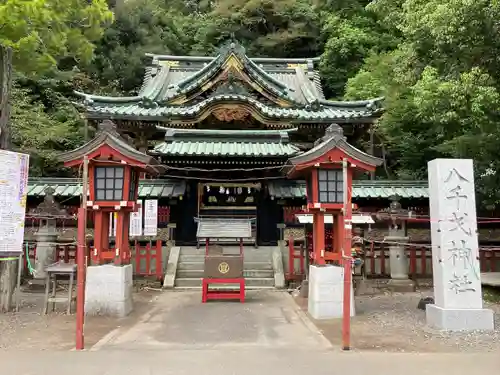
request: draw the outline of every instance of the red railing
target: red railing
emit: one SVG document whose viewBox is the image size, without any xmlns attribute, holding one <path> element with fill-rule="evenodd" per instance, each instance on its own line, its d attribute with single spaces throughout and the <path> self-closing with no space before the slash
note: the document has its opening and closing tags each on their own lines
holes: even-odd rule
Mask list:
<svg viewBox="0 0 500 375">
<path fill-rule="evenodd" d="M 159 280 L 163 280 L 163 254 L 162 241 L 158 240 L 142 246 L 139 241 L 135 241 L 132 247 L 132 263 L 134 266 L 134 274 L 138 276 L 154 276 Z M 56 246 L 56 257 L 55 261 L 63 261 L 69 263 L 75 262 L 76 252 L 76 245 L 72 244 L 61 244 Z M 36 247 L 33 243 L 29 245 L 28 253 L 31 264 L 34 265 L 36 254 Z M 29 273 L 27 260 L 24 256 L 24 270 L 25 274 Z"/>
<path fill-rule="evenodd" d="M 390 277 L 389 258 L 389 245 L 381 243 L 376 244 L 372 242 L 365 249 L 365 268 L 368 276 L 373 277 Z M 408 258 L 409 270 L 409 276 L 416 277 L 422 278 L 427 277 L 432 277 L 432 251 L 429 245 L 416 245 L 406 246 L 405 251 Z M 479 259 L 481 272 L 495 272 L 500 270 L 500 247 L 479 247 Z"/>
<path fill-rule="evenodd" d="M 385 278 L 390 277 L 389 250 L 389 244 L 372 242 L 366 244 L 364 258 L 366 276 L 374 278 Z M 406 246 L 405 251 L 408 258 L 409 275 L 414 278 L 432 278 L 432 254 L 431 247 L 426 243 L 421 245 L 412 245 Z M 480 268 L 481 272 L 500 272 L 500 247 L 479 247 L 479 254 Z M 291 254 L 296 254 L 297 247 L 294 243 L 293 237 L 289 237 L 289 253 L 288 270 L 293 269 L 293 272 L 297 272 L 297 265 Z M 309 259 L 312 250 L 311 246 L 308 247 Z"/>
<path fill-rule="evenodd" d="M 137 240 L 135 243 L 135 251 L 133 255 L 133 260 L 135 264 L 135 274 L 142 276 L 155 276 L 159 280 L 163 280 L 163 274 L 162 243 L 161 239 L 156 241 L 147 243 L 145 246 L 141 246 Z"/>
<path fill-rule="evenodd" d="M 289 249 L 288 260 L 289 264 L 288 265 L 288 271 L 286 274 L 286 280 L 294 280 L 301 279 L 305 277 L 305 258 L 304 254 L 305 252 L 303 246 L 301 245 L 298 247 L 295 246 L 293 236 L 290 236 L 288 243 L 289 244 L 288 249 Z M 297 269 L 295 260 L 299 259 L 298 270 Z"/>
</svg>

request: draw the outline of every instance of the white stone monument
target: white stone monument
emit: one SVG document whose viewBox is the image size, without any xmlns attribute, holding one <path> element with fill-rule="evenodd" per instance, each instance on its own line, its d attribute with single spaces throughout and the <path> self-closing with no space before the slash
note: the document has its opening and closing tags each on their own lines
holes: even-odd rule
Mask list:
<svg viewBox="0 0 500 375">
<path fill-rule="evenodd" d="M 311 265 L 309 268 L 309 285 L 308 308 L 309 314 L 315 319 L 324 319 L 341 318 L 343 314 L 344 275 L 344 268 L 332 265 Z M 351 276 L 351 317 L 355 315 L 354 300 L 354 296 Z"/>
<path fill-rule="evenodd" d="M 474 182 L 473 163 L 471 159 L 436 159 L 428 163 L 429 195 L 432 247 L 433 275 L 435 304 L 427 306 L 426 311 L 427 323 L 435 328 L 454 331 L 465 330 L 490 330 L 494 328 L 493 311 L 483 308 L 480 274 Z"/>
</svg>

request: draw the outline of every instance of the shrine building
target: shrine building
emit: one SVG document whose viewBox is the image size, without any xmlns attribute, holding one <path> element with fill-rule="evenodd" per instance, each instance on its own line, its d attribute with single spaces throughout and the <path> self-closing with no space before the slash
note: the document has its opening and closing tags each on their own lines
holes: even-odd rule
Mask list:
<svg viewBox="0 0 500 375">
<path fill-rule="evenodd" d="M 165 240 L 169 248 L 180 248 L 180 254 L 196 254 L 194 248 L 203 240 L 197 237 L 199 222 L 214 220 L 246 219 L 252 222 L 252 236 L 244 239 L 245 247 L 261 253 L 277 246 L 291 235 L 304 239 L 308 235 L 295 215 L 306 214 L 308 188 L 305 180 L 290 179 L 285 167 L 290 160 L 309 159 L 310 155 L 325 154 L 325 144 L 338 149 L 346 156 L 373 166 L 376 158 L 368 154 L 358 142 L 369 139 L 372 124 L 383 114 L 383 99 L 371 97 L 361 101 L 332 101 L 325 98 L 317 68 L 318 58 L 249 58 L 243 47 L 234 41 L 221 46 L 215 57 L 174 56 L 149 54 L 143 83 L 135 96 L 124 97 L 104 96 L 78 92 L 81 108 L 89 127 L 96 130 L 96 135 L 112 126 L 115 133 L 141 153 L 154 157 L 166 169 L 162 176 L 153 179 L 143 174 L 139 184 L 139 199 L 158 200 L 158 238 Z M 389 206 L 389 198 L 399 197 L 416 208 L 427 205 L 427 187 L 425 182 L 376 181 L 368 172 L 354 172 L 351 195 L 360 212 L 372 212 Z M 42 198 L 44 189 L 50 186 L 66 204 L 77 206 L 81 190 L 76 179 L 31 179 L 29 195 L 33 202 Z M 342 202 L 342 174 L 332 174 L 320 186 L 319 197 L 324 202 Z M 233 246 L 238 241 L 225 238 L 220 243 L 224 246 Z M 186 272 L 183 278 L 197 278 L 194 272 Z M 325 246 L 331 248 L 336 241 L 327 238 Z M 368 223 L 359 218 L 361 224 Z"/>
</svg>

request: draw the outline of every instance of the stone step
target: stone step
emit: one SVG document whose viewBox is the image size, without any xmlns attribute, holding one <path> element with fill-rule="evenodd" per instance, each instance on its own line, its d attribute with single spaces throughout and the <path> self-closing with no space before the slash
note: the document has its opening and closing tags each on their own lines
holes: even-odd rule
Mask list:
<svg viewBox="0 0 500 375">
<path fill-rule="evenodd" d="M 179 262 L 204 262 L 205 260 L 205 256 L 203 255 L 181 255 L 183 254 L 179 255 Z M 246 262 L 267 262 L 271 263 L 271 257 L 267 256 L 259 256 L 251 255 L 253 256 L 243 257 L 243 261 Z"/>
<path fill-rule="evenodd" d="M 274 274 L 273 270 L 257 270 L 249 269 L 244 271 L 244 278 L 274 278 Z M 183 270 L 177 270 L 176 277 L 179 278 L 199 278 L 203 277 L 203 273 L 204 273 L 203 269 L 185 269 Z"/>
<path fill-rule="evenodd" d="M 246 287 L 274 287 L 274 282 L 275 284 L 274 278 L 268 277 L 270 278 L 250 278 L 245 280 Z M 201 278 L 176 278 L 175 283 L 175 288 L 196 287 L 201 287 L 202 282 Z M 226 285 L 225 283 L 220 285 Z M 232 284 L 227 284 L 230 285 Z"/>
<path fill-rule="evenodd" d="M 270 259 L 272 258 L 272 254 L 268 252 L 264 252 L 266 253 L 244 253 L 243 256 L 245 258 L 261 258 Z M 181 258 L 182 257 L 202 257 L 206 256 L 204 251 L 199 253 L 186 253 L 182 251 L 180 253 Z M 233 253 L 235 254 L 229 253 L 224 253 L 224 255 L 239 255 L 239 253 Z"/>
<path fill-rule="evenodd" d="M 200 259 L 202 260 L 186 262 L 188 261 L 180 261 L 177 267 L 177 271 L 182 270 L 200 270 L 204 269 L 204 259 Z M 273 270 L 271 262 L 256 262 L 248 261 L 244 260 L 244 269 L 253 270 L 268 270 L 272 271 Z"/>
<path fill-rule="evenodd" d="M 250 286 L 246 285 L 245 288 L 247 290 L 275 290 L 275 286 Z M 210 289 L 226 290 L 230 290 L 235 289 L 235 286 L 231 284 L 227 285 L 221 284 L 217 285 L 210 286 Z M 176 291 L 177 290 L 197 290 L 201 292 L 201 284 L 198 286 L 189 287 L 185 287 L 175 286 Z M 200 293 L 200 297 L 201 299 L 201 295 Z"/>
<path fill-rule="evenodd" d="M 266 255 L 271 256 L 273 247 L 264 247 L 256 249 L 252 247 L 251 248 L 245 247 L 243 251 L 245 255 L 251 255 L 255 254 L 260 255 Z M 181 247 L 181 254 L 190 255 L 205 255 L 205 248 L 201 246 L 198 250 L 194 247 Z M 239 254 L 239 248 L 235 247 L 224 247 L 224 253 L 233 254 Z"/>
</svg>

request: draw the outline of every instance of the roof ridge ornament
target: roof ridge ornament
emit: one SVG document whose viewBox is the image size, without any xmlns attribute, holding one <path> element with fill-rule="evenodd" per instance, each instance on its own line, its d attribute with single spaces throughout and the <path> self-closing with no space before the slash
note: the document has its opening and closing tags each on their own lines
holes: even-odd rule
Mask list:
<svg viewBox="0 0 500 375">
<path fill-rule="evenodd" d="M 129 136 L 124 134 L 121 134 L 118 132 L 116 124 L 112 121 L 108 119 L 102 121 L 98 124 L 97 129 L 98 133 L 105 133 L 110 135 L 116 138 L 120 139 L 130 145 L 133 146 L 133 141 L 132 137 Z"/>
<path fill-rule="evenodd" d="M 343 133 L 343 128 L 339 125 L 335 123 L 334 123 L 327 127 L 327 128 L 323 137 L 320 138 L 315 141 L 314 146 L 316 146 L 331 139 L 336 137 L 342 139 L 346 139 L 346 138 Z"/>
<path fill-rule="evenodd" d="M 234 33 L 233 32 L 230 38 L 227 42 L 222 44 L 219 50 L 219 55 L 221 56 L 225 56 L 232 53 L 242 58 L 246 55 L 246 51 L 242 44 L 234 37 Z"/>
</svg>

